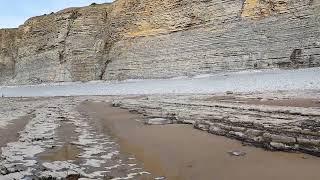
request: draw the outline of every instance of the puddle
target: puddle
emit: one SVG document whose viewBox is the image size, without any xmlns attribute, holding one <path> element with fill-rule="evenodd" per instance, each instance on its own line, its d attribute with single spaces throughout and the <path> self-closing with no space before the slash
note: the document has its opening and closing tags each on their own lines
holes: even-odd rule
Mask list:
<svg viewBox="0 0 320 180">
<path fill-rule="evenodd" d="M 57 98 L 46 102 L 34 112 L 35 116 L 28 123 L 23 130 L 19 132 L 19 137 L 14 141 L 4 146 L 1 155 L 4 159 L 0 161 L 0 179 L 55 179 L 71 179 L 70 175 L 74 175 L 76 179 L 79 175 L 84 178 L 97 179 L 107 178 L 120 179 L 141 179 L 145 177 L 149 177 L 151 174 L 143 170 L 134 160 L 130 160 L 119 152 L 119 145 L 115 142 L 106 134 L 97 131 L 96 127 L 90 125 L 90 118 L 86 116 L 82 116 L 74 107 L 80 102 L 71 98 Z"/>
<path fill-rule="evenodd" d="M 17 141 L 19 138 L 19 132 L 23 130 L 28 122 L 33 118 L 34 118 L 34 115 L 25 115 L 27 116 L 23 116 L 15 120 L 13 120 L 13 123 L 8 125 L 5 129 L 2 129 L 0 126 L 0 137 L 7 137 L 5 138 L 0 138 L 0 153 L 1 155 L 2 151 L 1 147 L 5 147 L 7 143 Z"/>
<path fill-rule="evenodd" d="M 58 145 L 52 149 L 51 149 L 39 154 L 37 157 L 43 161 L 51 162 L 56 161 L 64 161 L 75 160 L 79 160 L 79 156 L 82 151 L 81 149 L 77 147 L 78 146 L 70 143 L 78 138 L 76 137 L 80 135 L 79 134 L 75 132 L 75 126 L 71 123 L 70 123 L 66 117 L 67 116 L 59 116 L 58 118 L 62 119 L 60 127 L 56 130 Z"/>
<path fill-rule="evenodd" d="M 48 151 L 45 153 L 39 155 L 39 157 L 41 160 L 50 161 L 60 161 L 77 160 L 78 158 L 78 156 L 81 152 L 81 150 L 75 145 L 69 143 L 67 144 L 66 144 L 61 147 L 57 147 L 52 150 L 53 151 Z"/>
</svg>

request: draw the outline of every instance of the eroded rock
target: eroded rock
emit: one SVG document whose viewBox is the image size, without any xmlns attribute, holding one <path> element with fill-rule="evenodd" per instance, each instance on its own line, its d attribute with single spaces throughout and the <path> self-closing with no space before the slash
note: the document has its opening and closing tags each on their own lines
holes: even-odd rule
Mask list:
<svg viewBox="0 0 320 180">
<path fill-rule="evenodd" d="M 145 122 L 145 124 L 150 125 L 161 125 L 172 124 L 172 120 L 167 119 L 163 118 L 150 118 L 152 119 L 147 119 Z"/>
<path fill-rule="evenodd" d="M 251 104 L 240 103 L 246 101 L 245 97 L 239 102 L 236 97 L 231 100 L 225 101 L 220 97 L 218 98 L 210 97 L 210 95 L 191 95 L 179 96 L 163 95 L 161 96 L 150 96 L 146 99 L 122 99 L 120 107 L 139 112 L 148 117 L 158 116 L 165 118 L 170 114 L 175 114 L 175 119 L 179 119 L 178 123 L 192 123 L 194 128 L 218 135 L 234 138 L 253 145 L 273 150 L 298 151 L 306 152 L 315 155 L 320 156 L 319 143 L 320 135 L 317 131 L 319 123 L 320 112 L 317 107 L 299 107 L 264 105 L 258 106 Z M 266 96 L 265 99 L 281 99 L 281 96 L 277 97 L 274 94 L 270 97 Z M 209 102 L 206 99 L 214 99 Z M 252 100 L 252 95 L 248 97 Z M 242 99 L 245 96 L 241 95 Z"/>
<path fill-rule="evenodd" d="M 69 8 L 58 12 L 31 18 L 16 29 L 0 29 L 0 84 L 32 84 L 67 81 L 112 80 L 166 78 L 252 69 L 293 68 L 320 67 L 319 43 L 318 39 L 320 35 L 318 19 L 319 15 L 319 1 L 257 0 L 225 1 L 221 0 L 213 1 L 179 1 L 147 0 L 142 1 L 134 0 L 119 0 L 112 3 L 98 4 L 80 8 Z M 232 95 L 232 90 L 226 93 Z M 298 41 L 305 38 L 307 41 Z"/>
</svg>

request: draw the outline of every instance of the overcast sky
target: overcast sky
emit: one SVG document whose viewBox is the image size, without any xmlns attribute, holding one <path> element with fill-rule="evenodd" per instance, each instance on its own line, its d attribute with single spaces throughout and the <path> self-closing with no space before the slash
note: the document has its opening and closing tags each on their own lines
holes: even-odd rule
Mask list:
<svg viewBox="0 0 320 180">
<path fill-rule="evenodd" d="M 76 7 L 89 5 L 94 2 L 97 3 L 111 2 L 113 0 L 0 0 L 0 28 L 10 28 L 17 27 L 22 24 L 29 18 L 35 16 L 46 14 L 48 14 L 51 12 L 55 12 L 59 10 L 63 9 L 67 7 Z"/>
</svg>

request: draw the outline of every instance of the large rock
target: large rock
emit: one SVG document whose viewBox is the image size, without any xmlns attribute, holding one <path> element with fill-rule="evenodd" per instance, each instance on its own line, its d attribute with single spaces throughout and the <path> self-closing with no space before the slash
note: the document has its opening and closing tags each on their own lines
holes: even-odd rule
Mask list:
<svg viewBox="0 0 320 180">
<path fill-rule="evenodd" d="M 141 78 L 168 78 L 176 76 L 190 76 L 205 73 L 211 73 L 252 69 L 313 67 L 320 66 L 320 44 L 319 40 L 320 32 L 320 10 L 319 1 L 283 0 L 226 0 L 127 0 L 118 0 L 111 4 L 93 5 L 81 8 L 70 8 L 59 12 L 32 18 L 17 29 L 10 29 L 0 30 L 0 83 L 31 84 L 46 82 L 71 81 L 108 80 L 117 80 Z"/>
</svg>

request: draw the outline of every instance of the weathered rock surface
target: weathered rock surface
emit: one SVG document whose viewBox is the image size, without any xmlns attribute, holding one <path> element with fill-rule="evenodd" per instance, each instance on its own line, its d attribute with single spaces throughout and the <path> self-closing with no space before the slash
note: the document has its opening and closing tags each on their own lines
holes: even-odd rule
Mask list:
<svg viewBox="0 0 320 180">
<path fill-rule="evenodd" d="M 153 179 L 150 173 L 144 171 L 142 166 L 140 166 L 134 156 L 123 156 L 119 150 L 119 146 L 108 134 L 104 134 L 91 124 L 93 119 L 84 112 L 77 111 L 78 105 L 89 97 L 70 97 L 72 98 L 0 98 L 1 105 L 5 105 L 12 108 L 1 108 L 0 119 L 0 179 L 12 180 L 15 179 L 77 179 L 81 178 L 94 179 Z M 21 112 L 25 109 L 32 110 L 33 115 L 28 121 L 21 131 L 11 132 L 15 138 L 8 142 L 3 143 L 3 132 L 10 131 L 6 126 L 1 126 L 1 122 L 17 114 L 25 115 Z M 94 101 L 110 101 L 111 97 L 90 97 Z M 9 123 L 16 124 L 21 119 L 14 119 Z M 53 160 L 50 156 L 55 157 Z"/>
<path fill-rule="evenodd" d="M 150 125 L 159 125 L 172 124 L 173 122 L 172 120 L 161 118 L 149 118 L 151 119 L 147 119 L 145 122 L 145 124 Z"/>
<path fill-rule="evenodd" d="M 238 0 L 220 0 L 216 1 L 210 0 L 118 0 L 111 4 L 94 5 L 82 8 L 71 8 L 55 13 L 32 18 L 17 29 L 8 29 L 0 30 L 0 83 L 21 84 L 65 81 L 116 80 L 142 78 L 167 78 L 177 76 L 187 76 L 205 73 L 212 73 L 224 71 L 235 71 L 248 69 L 289 68 L 311 67 L 320 66 L 320 2 L 316 0 Z"/>
<path fill-rule="evenodd" d="M 169 119 L 174 119 L 179 123 L 192 123 L 195 128 L 214 134 L 237 139 L 250 144 L 272 150 L 295 151 L 299 151 L 309 153 L 320 157 L 320 106 L 315 104 L 307 106 L 297 99 L 298 95 L 285 104 L 279 104 L 278 101 L 282 102 L 289 99 L 279 94 L 268 97 L 277 98 L 267 103 L 263 101 L 259 103 L 259 95 L 235 95 L 223 96 L 201 95 L 165 96 L 153 96 L 125 99 L 114 101 L 114 105 L 141 113 L 147 117 L 155 117 Z M 302 101 L 308 102 L 317 101 L 310 99 L 306 99 Z M 253 99 L 258 99 L 255 103 L 251 103 Z M 292 102 L 300 102 L 295 104 Z"/>
<path fill-rule="evenodd" d="M 7 80 L 7 78 L 13 77 L 14 76 L 15 66 L 15 61 L 17 53 L 16 51 L 17 49 L 15 40 L 17 33 L 16 35 L 17 30 L 15 29 L 3 29 L 5 30 L 0 30 L 0 82 Z"/>
</svg>

